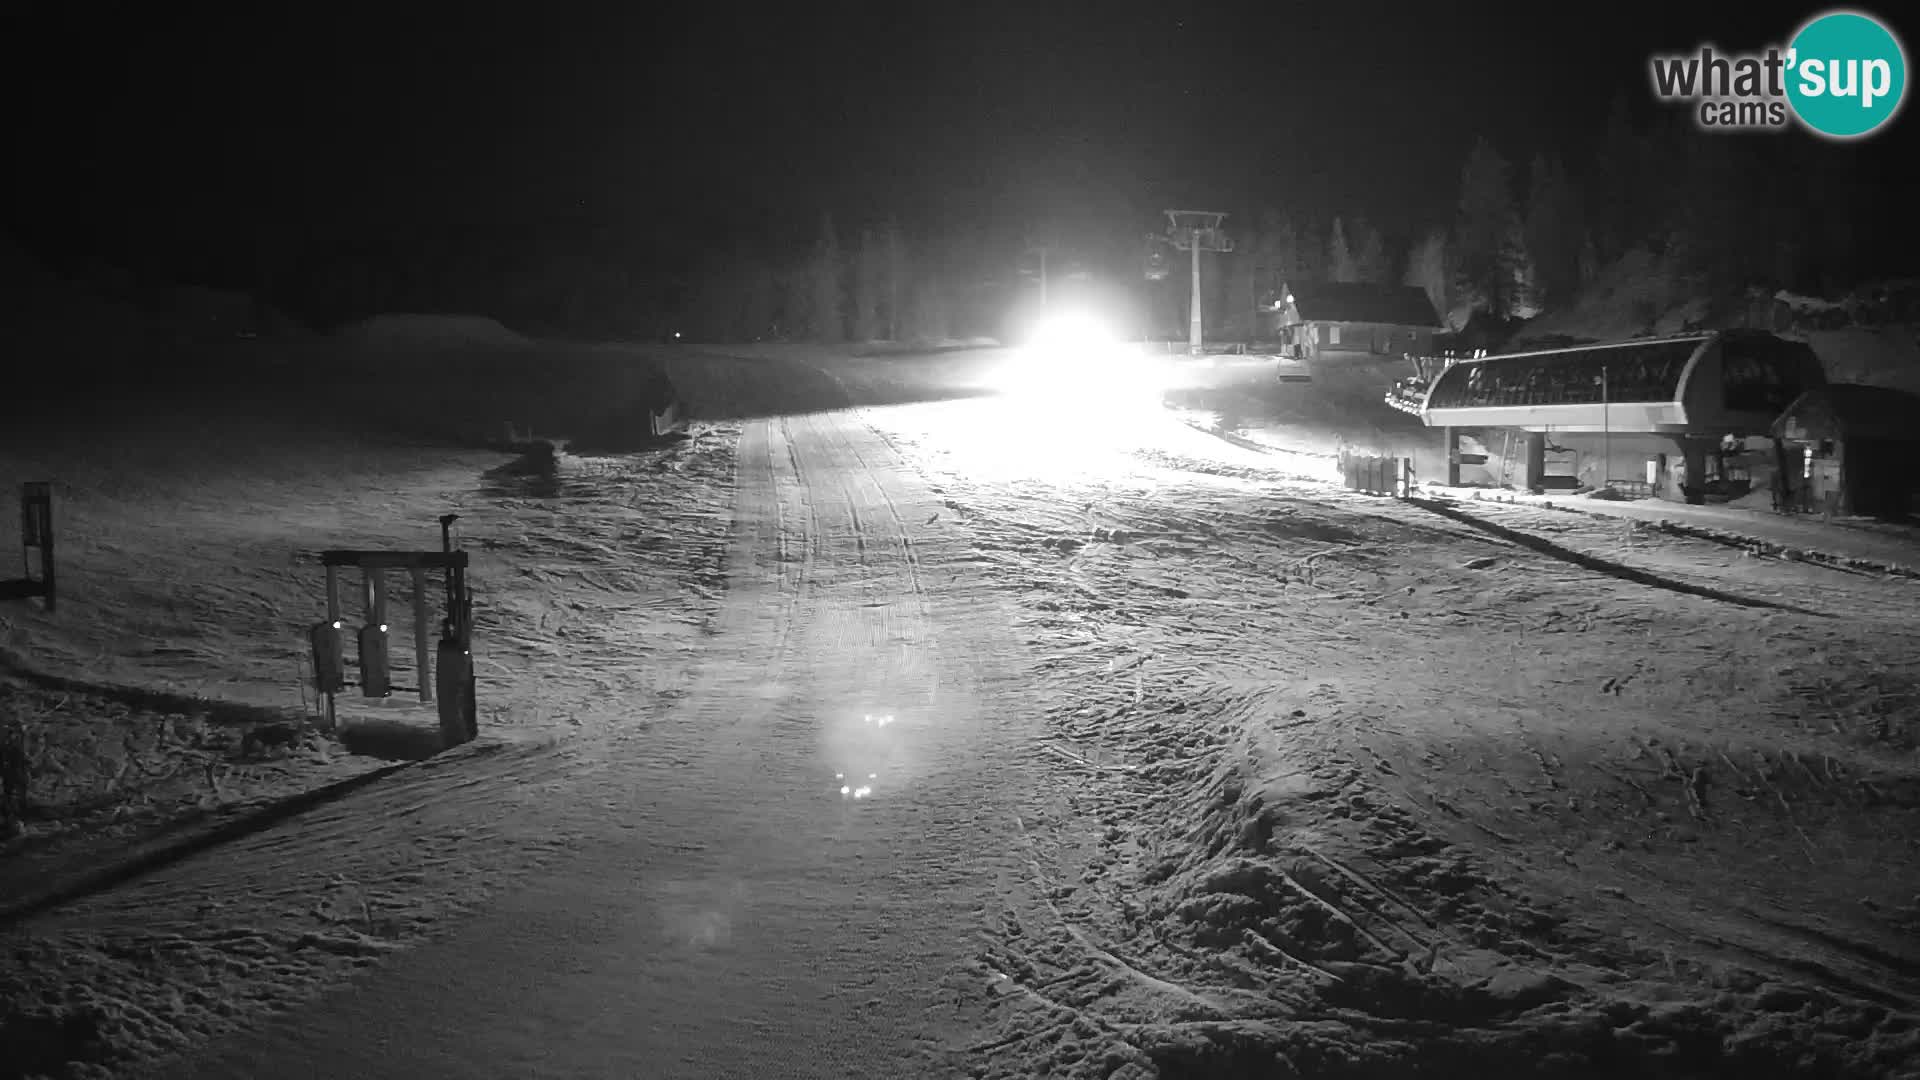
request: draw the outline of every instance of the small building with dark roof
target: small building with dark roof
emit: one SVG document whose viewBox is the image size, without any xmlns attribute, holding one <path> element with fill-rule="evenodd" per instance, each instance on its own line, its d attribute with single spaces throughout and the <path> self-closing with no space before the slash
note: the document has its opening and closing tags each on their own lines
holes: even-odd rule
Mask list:
<svg viewBox="0 0 1920 1080">
<path fill-rule="evenodd" d="M 1855 384 L 1831 384 L 1802 393 L 1779 416 L 1770 432 L 1783 450 L 1781 494 L 1790 508 L 1829 510 L 1836 514 L 1900 518 L 1911 515 L 1920 501 L 1920 396 L 1899 389 Z"/>
<path fill-rule="evenodd" d="M 1424 290 L 1413 286 L 1335 282 L 1296 282 L 1283 284 L 1264 314 L 1261 337 L 1278 343 L 1286 356 L 1311 361 L 1348 357 L 1420 355 L 1431 353 L 1434 336 L 1446 329 Z"/>
</svg>

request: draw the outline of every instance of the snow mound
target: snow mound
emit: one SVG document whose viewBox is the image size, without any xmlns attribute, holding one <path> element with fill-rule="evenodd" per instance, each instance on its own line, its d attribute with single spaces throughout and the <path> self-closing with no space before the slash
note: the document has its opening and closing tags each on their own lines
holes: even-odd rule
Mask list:
<svg viewBox="0 0 1920 1080">
<path fill-rule="evenodd" d="M 340 340 L 361 346 L 431 348 L 481 346 L 520 346 L 530 344 L 530 339 L 509 329 L 493 318 L 473 315 L 425 314 L 396 313 L 377 315 L 343 327 L 334 335 Z"/>
</svg>

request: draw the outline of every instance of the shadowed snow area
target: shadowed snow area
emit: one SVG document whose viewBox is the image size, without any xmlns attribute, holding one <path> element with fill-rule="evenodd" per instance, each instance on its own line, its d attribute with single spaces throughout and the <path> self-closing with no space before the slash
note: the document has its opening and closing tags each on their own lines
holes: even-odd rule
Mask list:
<svg viewBox="0 0 1920 1080">
<path fill-rule="evenodd" d="M 493 342 L 471 356 L 437 338 L 416 365 L 388 339 L 348 359 L 319 346 L 246 358 L 268 370 L 327 364 L 334 392 L 195 395 L 109 411 L 89 430 L 47 422 L 0 446 L 6 477 L 58 479 L 69 592 L 54 615 L 26 603 L 0 610 L 0 717 L 26 733 L 35 807 L 0 861 L 0 1075 L 911 1077 L 1911 1077 L 1919 1060 L 1920 581 L 1859 562 L 1766 558 L 1764 544 L 1533 505 L 1368 498 L 1337 489 L 1321 450 L 1341 419 L 1299 404 L 1299 449 L 1217 438 L 1157 401 L 1012 400 L 989 392 L 1006 352 L 860 357 L 829 349 L 654 350 Z M 435 728 L 430 707 L 342 698 L 342 731 L 309 729 L 300 633 L 320 615 L 319 547 L 435 547 L 434 515 L 454 511 L 475 566 L 482 738 L 416 762 L 401 744 Z M 684 439 L 578 453 L 643 420 L 663 373 L 691 418 Z M 486 377 L 443 386 L 432 375 L 458 360 Z M 511 422 L 532 445 L 490 446 Z"/>
</svg>

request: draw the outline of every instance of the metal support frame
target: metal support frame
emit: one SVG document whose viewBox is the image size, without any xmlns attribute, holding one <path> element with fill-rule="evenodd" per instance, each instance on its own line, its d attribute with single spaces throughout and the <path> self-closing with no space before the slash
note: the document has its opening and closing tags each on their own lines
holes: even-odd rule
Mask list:
<svg viewBox="0 0 1920 1080">
<path fill-rule="evenodd" d="M 48 481 L 29 481 L 22 484 L 21 511 L 23 554 L 23 576 L 15 579 L 0 580 L 0 599 L 14 599 L 41 598 L 46 612 L 56 611 L 56 579 L 52 506 L 52 484 Z M 37 578 L 33 573 L 34 553 L 37 549 L 39 572 Z"/>
<path fill-rule="evenodd" d="M 1191 256 L 1191 288 L 1189 326 L 1189 352 L 1197 356 L 1203 353 L 1203 296 L 1201 284 L 1201 256 L 1202 252 L 1229 253 L 1235 249 L 1220 225 L 1228 215 L 1224 212 L 1181 210 L 1165 210 L 1168 222 L 1165 239 L 1178 250 L 1189 252 Z"/>
<path fill-rule="evenodd" d="M 476 681 L 472 665 L 472 602 L 468 578 L 469 554 L 453 546 L 452 526 L 458 515 L 441 517 L 442 551 L 326 550 L 319 554 L 326 578 L 326 621 L 312 629 L 316 683 L 324 701 L 327 726 L 337 724 L 337 695 L 348 686 L 344 678 L 344 642 L 341 597 L 341 569 L 358 569 L 361 574 L 361 599 L 366 621 L 360 636 L 363 664 L 369 647 L 385 649 L 388 624 L 388 571 L 405 571 L 410 577 L 416 688 L 369 682 L 364 670 L 360 685 L 364 697 L 383 698 L 396 691 L 416 693 L 421 704 L 436 704 L 445 745 L 456 745 L 477 738 Z M 438 656 L 429 646 L 429 572 L 442 570 L 444 595 Z"/>
</svg>

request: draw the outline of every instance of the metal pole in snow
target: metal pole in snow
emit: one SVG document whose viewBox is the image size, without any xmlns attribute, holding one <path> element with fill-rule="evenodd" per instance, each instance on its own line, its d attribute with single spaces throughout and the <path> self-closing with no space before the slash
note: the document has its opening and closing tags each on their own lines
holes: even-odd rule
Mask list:
<svg viewBox="0 0 1920 1080">
<path fill-rule="evenodd" d="M 340 616 L 339 589 L 339 573 L 337 567 L 328 564 L 325 568 L 325 581 L 327 618 L 328 622 L 327 633 L 337 635 L 339 631 Z M 327 731 L 336 731 L 338 727 L 337 720 L 336 695 L 331 689 L 324 694 L 324 707 L 325 723 Z"/>
<path fill-rule="evenodd" d="M 56 611 L 56 572 L 54 552 L 55 536 L 53 520 L 52 481 L 31 481 L 23 484 L 23 515 L 29 525 L 27 543 L 39 547 L 40 563 L 40 593 L 46 612 Z"/>
<path fill-rule="evenodd" d="M 447 610 L 446 624 L 448 636 L 454 636 L 458 625 L 459 609 L 459 601 L 456 572 L 449 564 L 445 572 L 445 583 Z M 453 551 L 451 531 L 453 523 L 458 520 L 458 514 L 446 514 L 439 517 L 444 552 L 449 554 Z"/>
<path fill-rule="evenodd" d="M 1188 230 L 1188 239 L 1191 252 L 1190 347 L 1191 354 L 1198 356 L 1203 349 L 1202 304 L 1201 274 L 1200 263 L 1201 247 L 1198 227 Z"/>
<path fill-rule="evenodd" d="M 1611 459 L 1610 448 L 1610 393 L 1607 365 L 1603 362 L 1601 372 L 1601 381 L 1603 416 L 1603 483 L 1602 488 L 1610 488 Z"/>
<path fill-rule="evenodd" d="M 433 682 L 428 624 L 427 583 L 425 569 L 415 566 L 411 571 L 413 595 L 413 627 L 416 658 L 416 672 L 419 685 L 419 698 L 424 703 L 434 702 Z"/>
</svg>

